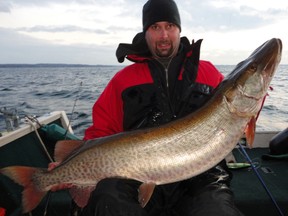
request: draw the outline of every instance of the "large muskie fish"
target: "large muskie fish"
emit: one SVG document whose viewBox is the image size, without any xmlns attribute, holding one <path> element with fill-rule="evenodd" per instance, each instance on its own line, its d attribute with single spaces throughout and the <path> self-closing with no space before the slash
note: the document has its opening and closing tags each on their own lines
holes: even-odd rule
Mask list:
<svg viewBox="0 0 288 216">
<path fill-rule="evenodd" d="M 122 133 L 111 136 L 79 143 L 71 141 L 59 142 L 56 146 L 55 157 L 61 164 L 50 171 L 46 169 L 17 166 L 2 168 L 0 172 L 24 187 L 22 198 L 23 212 L 28 212 L 35 208 L 47 192 L 61 189 L 68 188 L 74 200 L 80 207 L 84 207 L 87 203 L 91 192 L 100 180 L 105 178 L 114 177 L 133 179 L 143 182 L 139 189 L 139 202 L 143 207 L 149 200 L 155 185 L 170 183 L 190 178 L 199 174 L 211 168 L 221 161 L 235 146 L 246 129 L 248 140 L 252 140 L 255 128 L 255 118 L 259 112 L 269 84 L 281 59 L 282 44 L 280 39 L 271 39 L 257 49 L 245 60 L 239 63 L 217 88 L 209 101 L 198 111 L 183 118 L 159 127 Z"/>
</svg>

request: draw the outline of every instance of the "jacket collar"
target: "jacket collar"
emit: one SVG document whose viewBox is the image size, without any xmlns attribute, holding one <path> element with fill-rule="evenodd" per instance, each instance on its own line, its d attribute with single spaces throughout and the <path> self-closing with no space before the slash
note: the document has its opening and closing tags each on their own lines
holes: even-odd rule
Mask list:
<svg viewBox="0 0 288 216">
<path fill-rule="evenodd" d="M 125 58 L 133 62 L 144 62 L 151 59 L 152 54 L 149 50 L 148 46 L 145 39 L 145 33 L 141 32 L 136 34 L 132 41 L 132 44 L 124 43 L 120 43 L 116 51 L 116 56 L 119 63 L 120 63 L 124 62 Z M 192 47 L 194 43 L 194 40 L 191 45 L 187 37 L 181 37 L 180 41 L 181 40 L 180 44 L 184 49 L 186 53 L 187 53 L 192 50 Z"/>
</svg>

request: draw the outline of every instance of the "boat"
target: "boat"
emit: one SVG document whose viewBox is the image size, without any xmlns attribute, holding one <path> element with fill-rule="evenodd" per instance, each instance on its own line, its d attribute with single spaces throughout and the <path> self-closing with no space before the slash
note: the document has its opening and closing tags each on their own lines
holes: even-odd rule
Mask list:
<svg viewBox="0 0 288 216">
<path fill-rule="evenodd" d="M 231 189 L 233 190 L 237 207 L 247 216 L 264 215 L 288 215 L 288 160 L 277 155 L 271 155 L 271 150 L 269 145 L 273 139 L 283 132 L 279 131 L 257 131 L 255 137 L 253 148 L 249 149 L 246 145 L 245 136 L 239 142 L 251 159 L 250 164 L 248 159 L 243 156 L 244 154 L 238 145 L 226 159 L 229 167 L 234 177 L 231 183 Z M 55 111 L 39 117 L 27 117 L 25 123 L 19 124 L 14 120 L 7 123 L 9 131 L 1 132 L 0 141 L 0 168 L 13 165 L 21 165 L 47 168 L 48 164 L 53 160 L 53 153 L 55 145 L 58 140 L 69 139 L 80 139 L 73 132 L 66 114 L 64 111 Z M 50 192 L 33 211 L 24 215 L 66 216 L 75 215 L 75 206 L 67 190 Z M 12 181 L 4 175 L 0 175 L 0 216 L 15 216 L 22 215 L 21 210 L 21 197 L 22 187 Z M 265 182 L 264 187 L 253 170 L 253 167 L 257 169 L 261 179 Z M 269 196 L 269 192 L 272 197 Z"/>
<path fill-rule="evenodd" d="M 0 168 L 13 165 L 20 165 L 38 167 L 46 167 L 53 160 L 52 157 L 55 145 L 58 140 L 71 139 L 80 139 L 74 135 L 67 116 L 64 111 L 56 111 L 54 112 L 48 113 L 40 117 L 28 116 L 23 124 L 14 123 L 13 121 L 9 122 L 7 126 L 8 131 L 1 132 L 0 143 Z M 30 213 L 24 215 L 37 215 L 70 216 L 73 203 L 68 191 L 64 190 L 50 193 L 43 199 L 39 206 Z M 0 216 L 17 216 L 22 215 L 21 200 L 21 196 L 22 188 L 3 175 L 0 175 L 0 208 L 2 208 L 3 215 Z M 10 120 L 15 118 L 10 116 Z M 10 129 L 14 127 L 14 131 Z"/>
<path fill-rule="evenodd" d="M 282 131 L 260 131 L 256 132 L 253 148 L 247 147 L 244 137 L 239 143 L 245 146 L 244 153 L 238 144 L 232 152 L 233 160 L 231 170 L 233 177 L 231 184 L 231 188 L 234 193 L 235 201 L 237 206 L 245 216 L 259 215 L 268 216 L 280 216 L 288 215 L 288 165 L 288 128 Z M 285 154 L 274 154 L 271 150 L 271 143 L 279 140 L 280 136 L 282 144 L 283 147 L 283 143 L 287 146 Z M 248 158 L 245 155 L 247 152 Z"/>
</svg>

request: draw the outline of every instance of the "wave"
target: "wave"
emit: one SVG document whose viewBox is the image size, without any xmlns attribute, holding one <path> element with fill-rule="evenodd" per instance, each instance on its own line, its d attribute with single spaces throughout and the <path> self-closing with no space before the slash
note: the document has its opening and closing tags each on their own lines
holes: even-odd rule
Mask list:
<svg viewBox="0 0 288 216">
<path fill-rule="evenodd" d="M 2 88 L 4 89 L 0 89 L 0 91 L 6 92 L 9 91 L 13 91 L 13 89 L 11 88 Z"/>
<path fill-rule="evenodd" d="M 1 81 L 0 96 L 0 108 L 5 106 L 17 108 L 18 112 L 23 118 L 25 114 L 32 114 L 38 116 L 57 110 L 64 110 L 67 114 L 69 119 L 71 119 L 71 125 L 76 135 L 80 136 L 84 134 L 85 129 L 92 124 L 92 109 L 93 105 L 109 81 L 123 66 L 112 66 L 72 67 L 61 66 L 57 67 L 22 67 L 1 68 L 0 72 Z M 256 127 L 264 130 L 268 129 L 280 129 L 287 126 L 288 104 L 288 89 L 286 89 L 288 66 L 281 66 L 279 70 L 272 81 L 272 85 L 274 89 L 267 98 L 259 119 Z M 229 73 L 235 66 L 222 66 L 216 66 L 221 72 Z M 21 82 L 17 81 L 19 77 Z M 74 110 L 72 115 L 72 108 Z M 3 119 L 0 118 L 1 123 Z"/>
</svg>

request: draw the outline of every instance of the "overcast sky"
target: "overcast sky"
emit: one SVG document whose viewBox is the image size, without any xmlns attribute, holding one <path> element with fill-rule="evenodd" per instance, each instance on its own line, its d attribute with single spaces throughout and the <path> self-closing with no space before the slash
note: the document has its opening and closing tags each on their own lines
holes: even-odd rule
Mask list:
<svg viewBox="0 0 288 216">
<path fill-rule="evenodd" d="M 0 0 L 0 64 L 7 63 L 56 63 L 89 64 L 118 64 L 115 55 L 115 51 L 119 43 L 130 43 L 136 33 L 142 31 L 142 6 L 147 0 L 28 0 Z M 282 0 L 180 0 L 176 0 L 180 12 L 182 24 L 181 36 L 187 36 L 190 40 L 203 38 L 201 53 L 201 59 L 205 59 L 217 64 L 236 64 L 250 55 L 253 50 L 272 37 L 281 38 L 284 46 L 281 64 L 288 64 L 288 0 Z"/>
</svg>

